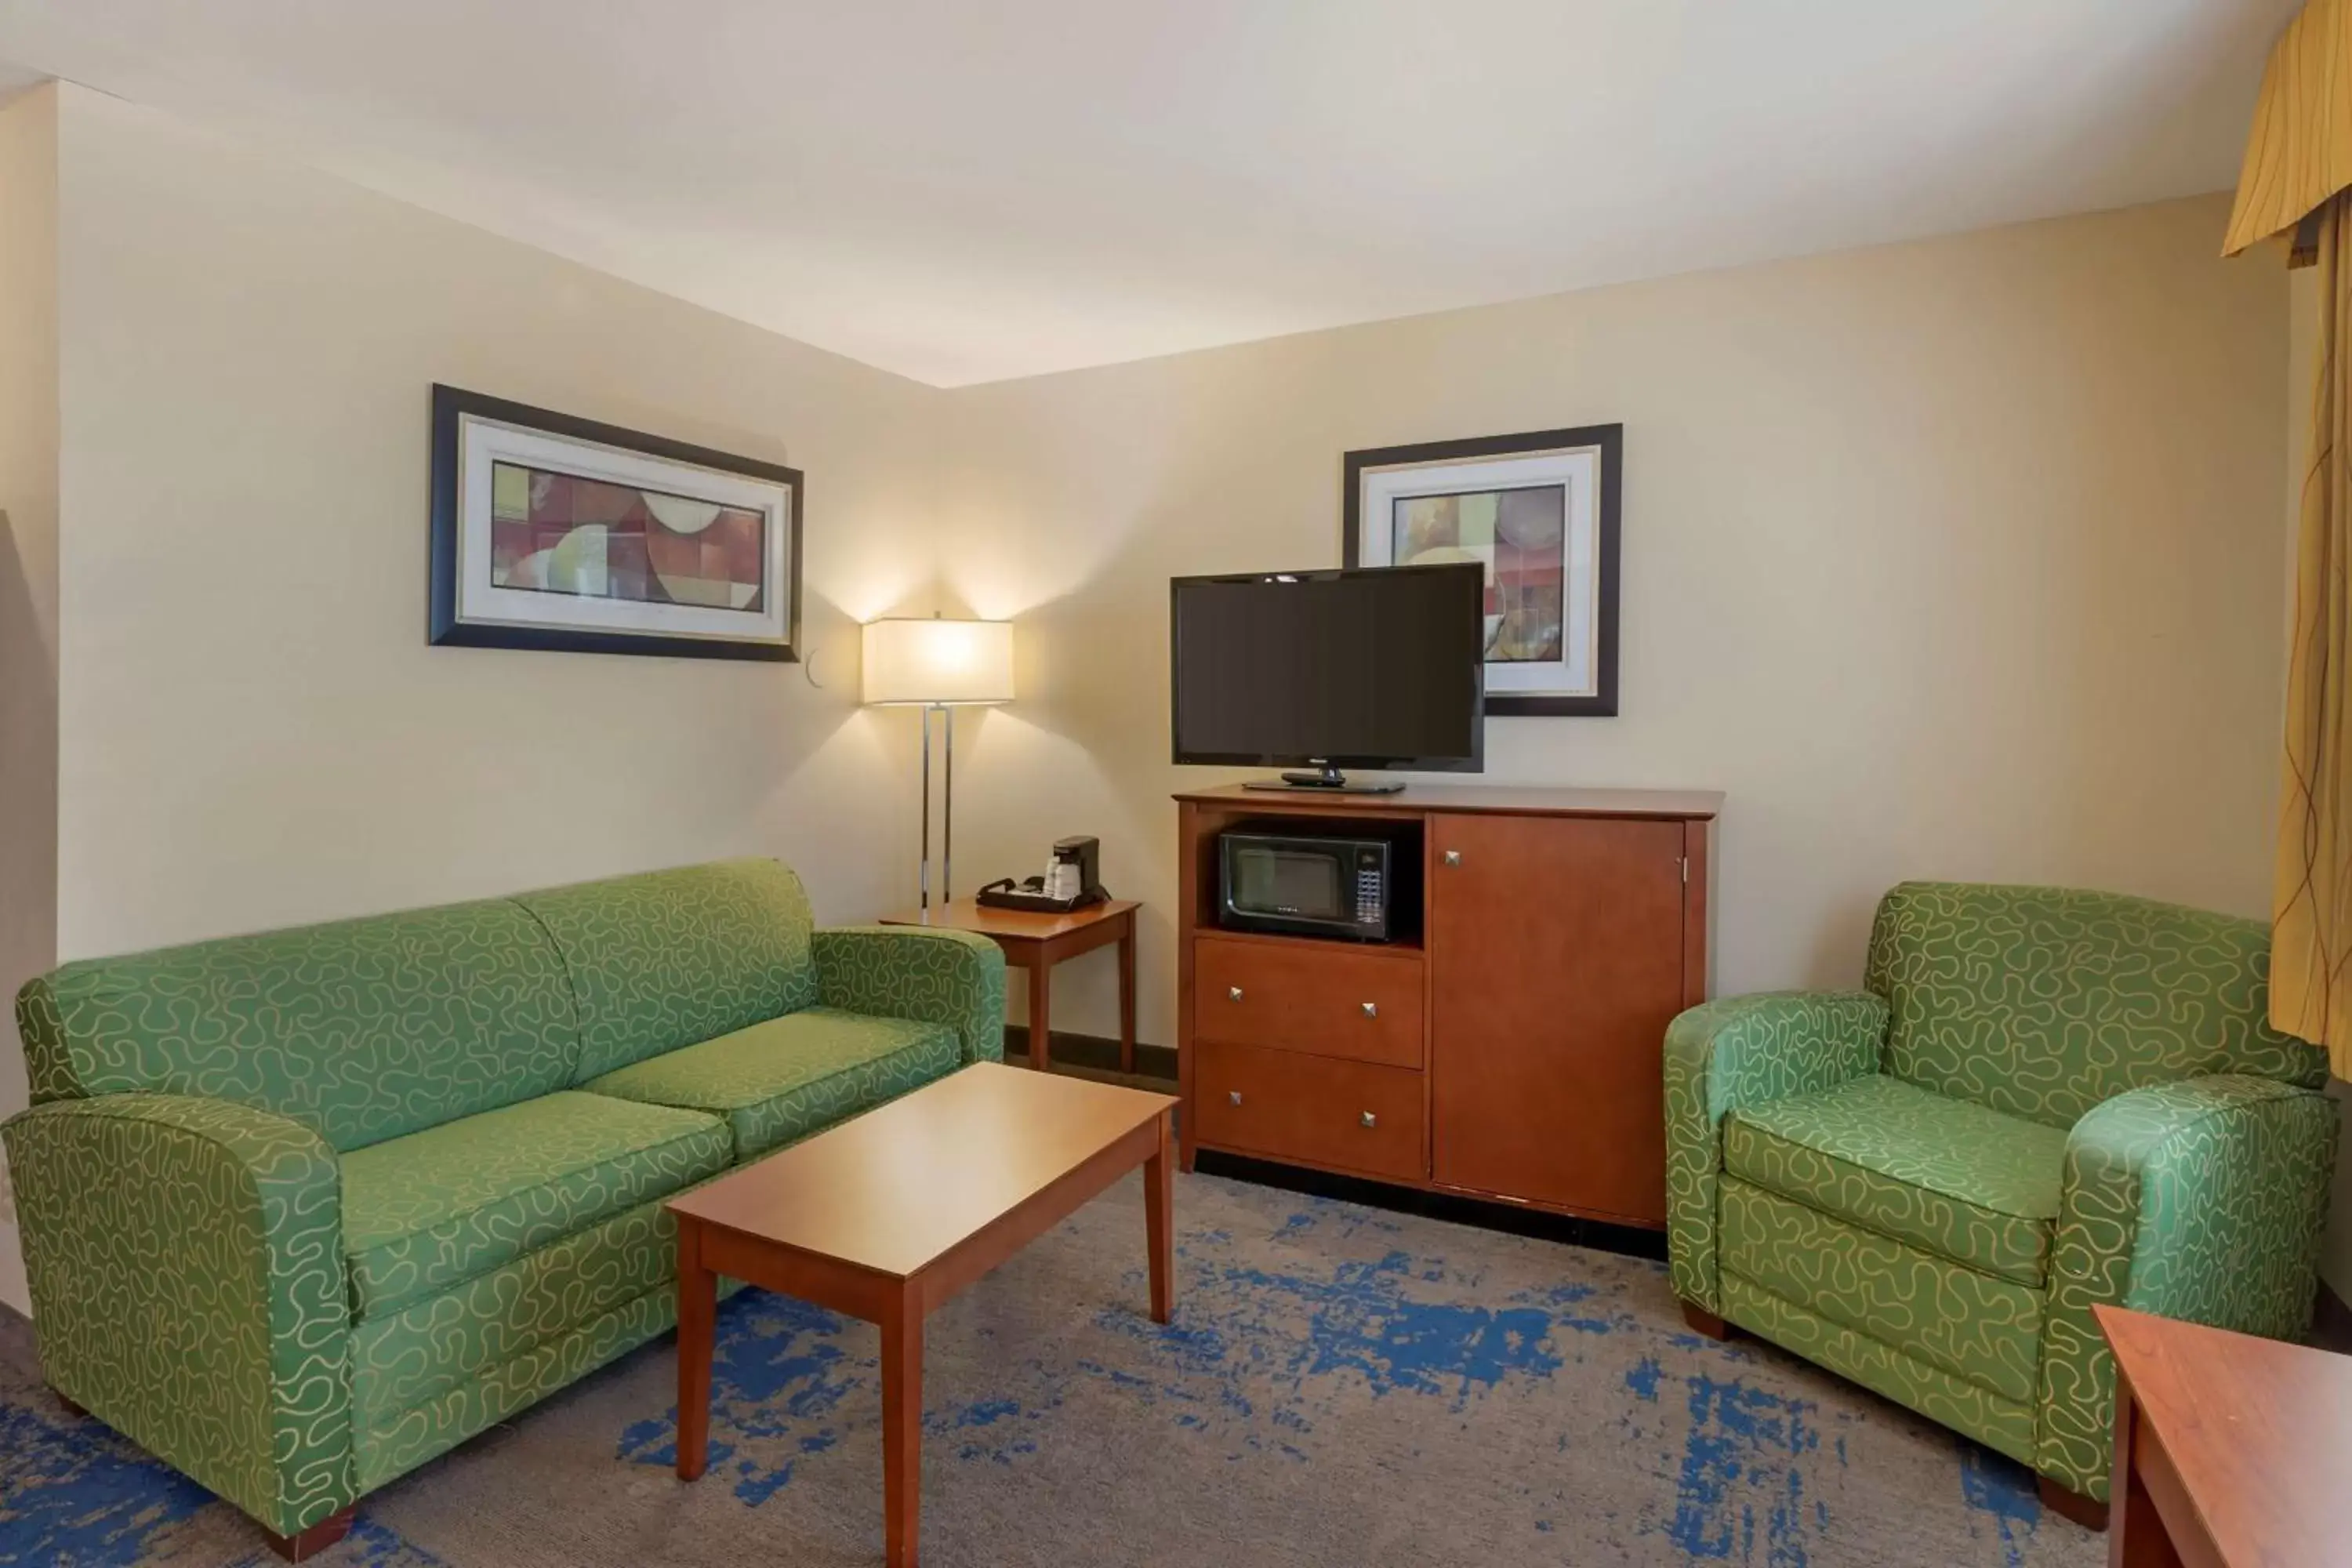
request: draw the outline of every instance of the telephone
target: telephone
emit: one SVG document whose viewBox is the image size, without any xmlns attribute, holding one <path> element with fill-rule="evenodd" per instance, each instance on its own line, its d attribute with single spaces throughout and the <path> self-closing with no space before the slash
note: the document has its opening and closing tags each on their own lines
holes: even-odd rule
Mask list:
<svg viewBox="0 0 2352 1568">
<path fill-rule="evenodd" d="M 1077 835 L 1055 842 L 1045 874 L 1027 878 L 1017 885 L 1007 877 L 980 889 L 976 900 L 982 906 L 1061 913 L 1105 900 L 1108 897 L 1098 879 L 1099 846 L 1097 837 Z"/>
</svg>

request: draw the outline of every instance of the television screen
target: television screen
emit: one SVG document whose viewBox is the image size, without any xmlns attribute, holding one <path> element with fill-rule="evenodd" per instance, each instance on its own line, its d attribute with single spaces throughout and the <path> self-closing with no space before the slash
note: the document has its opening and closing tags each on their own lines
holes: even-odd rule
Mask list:
<svg viewBox="0 0 2352 1568">
<path fill-rule="evenodd" d="M 1485 570 L 1473 563 L 1426 566 L 1184 578 L 1171 580 L 1173 751 L 1177 763 L 1257 765 L 1297 764 L 1475 771 L 1482 767 Z"/>
</svg>

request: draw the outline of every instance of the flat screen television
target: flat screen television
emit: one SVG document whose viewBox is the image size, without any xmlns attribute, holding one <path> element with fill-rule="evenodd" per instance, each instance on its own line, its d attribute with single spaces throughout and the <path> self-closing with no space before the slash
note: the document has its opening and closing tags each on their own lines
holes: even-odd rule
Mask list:
<svg viewBox="0 0 2352 1568">
<path fill-rule="evenodd" d="M 1475 563 L 1440 565 L 1178 578 L 1171 580 L 1172 751 L 1177 763 L 1315 767 L 1316 773 L 1286 775 L 1299 787 L 1345 788 L 1344 767 L 1477 772 L 1483 768 L 1485 571 Z"/>
</svg>

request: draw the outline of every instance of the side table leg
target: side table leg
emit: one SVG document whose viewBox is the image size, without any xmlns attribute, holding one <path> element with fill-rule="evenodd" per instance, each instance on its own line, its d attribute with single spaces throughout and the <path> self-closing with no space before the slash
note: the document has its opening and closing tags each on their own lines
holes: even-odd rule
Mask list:
<svg viewBox="0 0 2352 1568">
<path fill-rule="evenodd" d="M 923 1316 L 919 1296 L 909 1287 L 881 1322 L 885 1470 L 884 1484 L 886 1561 L 889 1568 L 916 1568 L 919 1514 L 919 1482 L 922 1395 Z"/>
<path fill-rule="evenodd" d="M 1041 952 L 1028 970 L 1028 1045 L 1029 1065 L 1034 1070 L 1045 1071 L 1050 1068 L 1050 984 L 1051 964 Z"/>
<path fill-rule="evenodd" d="M 1120 1072 L 1131 1075 L 1136 1071 L 1136 962 L 1137 942 L 1134 915 L 1130 910 L 1124 918 L 1125 925 L 1118 943 L 1118 982 L 1120 1014 Z"/>
<path fill-rule="evenodd" d="M 1158 1150 L 1145 1162 L 1144 1175 L 1151 1315 L 1155 1321 L 1166 1325 L 1172 1317 L 1172 1182 L 1174 1164 L 1171 1113 L 1163 1112 L 1158 1121 Z"/>
<path fill-rule="evenodd" d="M 681 1480 L 692 1481 L 703 1475 L 707 1462 L 709 1414 L 716 1306 L 716 1277 L 701 1265 L 698 1256 L 698 1226 L 681 1217 L 677 1226 L 677 1321 L 678 1388 L 676 1473 Z"/>
</svg>

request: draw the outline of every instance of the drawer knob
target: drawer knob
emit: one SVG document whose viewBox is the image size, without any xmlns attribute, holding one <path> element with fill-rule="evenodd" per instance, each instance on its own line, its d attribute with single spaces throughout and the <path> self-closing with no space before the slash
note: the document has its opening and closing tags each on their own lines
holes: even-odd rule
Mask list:
<svg viewBox="0 0 2352 1568">
<path fill-rule="evenodd" d="M 1377 1018 L 1379 1015 L 1378 1004 L 1368 1001 L 1361 1004 L 1361 1009 L 1364 1016 L 1368 1018 Z"/>
<path fill-rule="evenodd" d="M 1360 1123 L 1362 1127 L 1369 1129 L 1375 1128 L 1377 1124 L 1377 1118 L 1374 1112 L 1365 1111 L 1360 1114 Z"/>
<path fill-rule="evenodd" d="M 1462 863 L 1462 853 L 1458 850 L 1445 850 L 1443 857 L 1444 864 L 1449 867 L 1459 867 Z"/>
<path fill-rule="evenodd" d="M 1241 1002 L 1244 997 L 1244 992 L 1242 987 L 1235 985 L 1229 987 L 1229 1000 L 1235 1003 Z"/>
<path fill-rule="evenodd" d="M 1238 1106 L 1243 1103 L 1243 1096 L 1241 1092 L 1237 1091 L 1229 1091 L 1229 1101 L 1232 1105 Z"/>
</svg>

